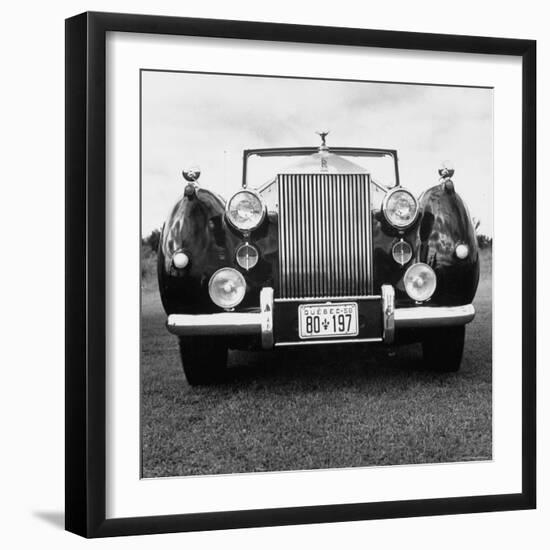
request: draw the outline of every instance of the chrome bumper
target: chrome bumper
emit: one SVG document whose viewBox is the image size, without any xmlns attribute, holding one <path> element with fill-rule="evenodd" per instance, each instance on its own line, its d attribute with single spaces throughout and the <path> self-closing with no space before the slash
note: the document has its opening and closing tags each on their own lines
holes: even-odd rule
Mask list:
<svg viewBox="0 0 550 550">
<path fill-rule="evenodd" d="M 273 288 L 263 288 L 260 295 L 260 312 L 229 312 L 193 315 L 189 314 L 173 314 L 168 316 L 167 325 L 168 330 L 173 334 L 181 336 L 214 336 L 218 335 L 233 336 L 260 335 L 263 349 L 271 349 L 274 343 L 273 330 Z M 472 321 L 475 315 L 475 310 L 472 304 L 448 307 L 423 306 L 404 308 L 395 308 L 395 296 L 393 287 L 386 285 L 382 286 L 383 341 L 388 344 L 394 341 L 396 330 L 407 328 L 419 328 L 442 327 L 464 325 Z"/>
<path fill-rule="evenodd" d="M 475 307 L 471 304 L 456 306 L 420 306 L 401 308 L 395 308 L 395 291 L 391 285 L 383 285 L 381 289 L 383 322 L 383 341 L 387 344 L 393 343 L 396 330 L 402 329 L 446 327 L 464 325 L 472 321 L 475 315 Z"/>
<path fill-rule="evenodd" d="M 423 306 L 408 308 L 395 308 L 395 326 L 397 329 L 402 328 L 417 328 L 444 327 L 464 325 L 472 321 L 475 315 L 475 307 L 471 304 L 466 305 L 447 307 L 443 306 L 439 307 L 431 307 Z"/>
<path fill-rule="evenodd" d="M 167 330 L 173 334 L 181 336 L 211 336 L 222 335 L 229 336 L 252 335 L 261 335 L 262 347 L 266 349 L 273 347 L 273 288 L 263 288 L 260 294 L 260 312 L 228 312 L 208 314 L 173 314 L 168 316 L 167 323 Z"/>
</svg>

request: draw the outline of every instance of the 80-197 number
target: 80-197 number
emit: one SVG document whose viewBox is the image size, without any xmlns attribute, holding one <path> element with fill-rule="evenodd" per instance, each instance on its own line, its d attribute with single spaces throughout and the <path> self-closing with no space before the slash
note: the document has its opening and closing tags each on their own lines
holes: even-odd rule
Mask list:
<svg viewBox="0 0 550 550">
<path fill-rule="evenodd" d="M 346 336 L 358 334 L 357 311 L 357 303 L 343 303 L 341 304 L 321 304 L 303 305 L 299 306 L 299 334 L 300 338 Z"/>
<path fill-rule="evenodd" d="M 335 333 L 342 333 L 346 334 L 350 332 L 352 321 L 352 315 L 349 313 L 345 314 L 339 314 L 337 315 L 333 314 L 329 322 L 326 318 L 323 322 L 328 329 L 328 324 L 332 325 L 332 331 Z M 307 334 L 319 334 L 321 331 L 321 317 L 317 315 L 308 315 L 306 318 L 306 325 L 305 330 Z"/>
</svg>

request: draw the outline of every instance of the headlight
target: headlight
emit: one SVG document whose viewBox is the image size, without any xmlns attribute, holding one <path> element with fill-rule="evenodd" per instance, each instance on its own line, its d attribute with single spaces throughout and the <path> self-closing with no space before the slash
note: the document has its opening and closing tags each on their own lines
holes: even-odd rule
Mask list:
<svg viewBox="0 0 550 550">
<path fill-rule="evenodd" d="M 239 266 L 244 269 L 249 270 L 253 268 L 257 264 L 259 257 L 258 250 L 253 246 L 247 243 L 245 243 L 238 248 L 236 252 L 236 260 Z"/>
<path fill-rule="evenodd" d="M 208 289 L 212 301 L 217 305 L 225 309 L 230 309 L 235 307 L 243 300 L 246 289 L 246 284 L 244 278 L 239 272 L 232 268 L 222 268 L 217 271 L 211 276 Z"/>
<path fill-rule="evenodd" d="M 234 195 L 229 201 L 227 205 L 226 212 L 227 218 L 232 225 L 237 229 L 241 231 L 251 231 L 259 226 L 263 220 L 265 215 L 265 207 L 261 199 L 257 193 L 247 190 L 241 190 Z"/>
<path fill-rule="evenodd" d="M 436 276 L 432 268 L 426 264 L 422 263 L 417 263 L 409 267 L 404 276 L 404 283 L 405 289 L 409 297 L 416 301 L 420 302 L 428 300 L 433 294 L 436 288 Z"/>
<path fill-rule="evenodd" d="M 382 209 L 387 220 L 390 224 L 398 229 L 405 229 L 414 223 L 418 210 L 418 205 L 416 200 L 410 192 L 402 188 L 398 188 L 388 193 L 385 198 L 382 205 Z"/>
</svg>

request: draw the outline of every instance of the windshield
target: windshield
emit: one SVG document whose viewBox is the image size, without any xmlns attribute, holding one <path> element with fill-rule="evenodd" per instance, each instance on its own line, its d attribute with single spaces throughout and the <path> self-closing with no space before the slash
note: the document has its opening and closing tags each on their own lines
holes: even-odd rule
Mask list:
<svg viewBox="0 0 550 550">
<path fill-rule="evenodd" d="M 275 150 L 251 151 L 249 156 L 245 157 L 245 185 L 254 189 L 261 189 L 275 179 L 278 174 L 285 173 L 368 173 L 375 184 L 386 189 L 392 188 L 398 184 L 396 156 L 393 151 L 339 149 L 331 148 L 330 152 L 313 149 L 305 151 L 289 150 Z"/>
</svg>

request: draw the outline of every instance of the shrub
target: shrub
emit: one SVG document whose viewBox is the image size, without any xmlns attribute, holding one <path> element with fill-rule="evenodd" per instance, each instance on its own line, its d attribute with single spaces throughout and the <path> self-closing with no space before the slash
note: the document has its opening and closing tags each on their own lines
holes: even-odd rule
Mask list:
<svg viewBox="0 0 550 550">
<path fill-rule="evenodd" d="M 160 233 L 161 235 L 160 229 L 154 229 L 148 236 L 142 239 L 142 244 L 147 246 L 155 253 L 157 252 L 160 240 Z"/>
<path fill-rule="evenodd" d="M 475 229 L 478 247 L 481 249 L 492 247 L 492 238 L 486 235 L 479 232 L 479 228 L 482 222 L 473 217 L 474 230 Z"/>
<path fill-rule="evenodd" d="M 156 278 L 156 272 L 157 256 L 156 252 L 153 252 L 148 244 L 142 244 L 141 249 L 141 273 L 142 285 L 151 286 L 155 282 Z"/>
</svg>

